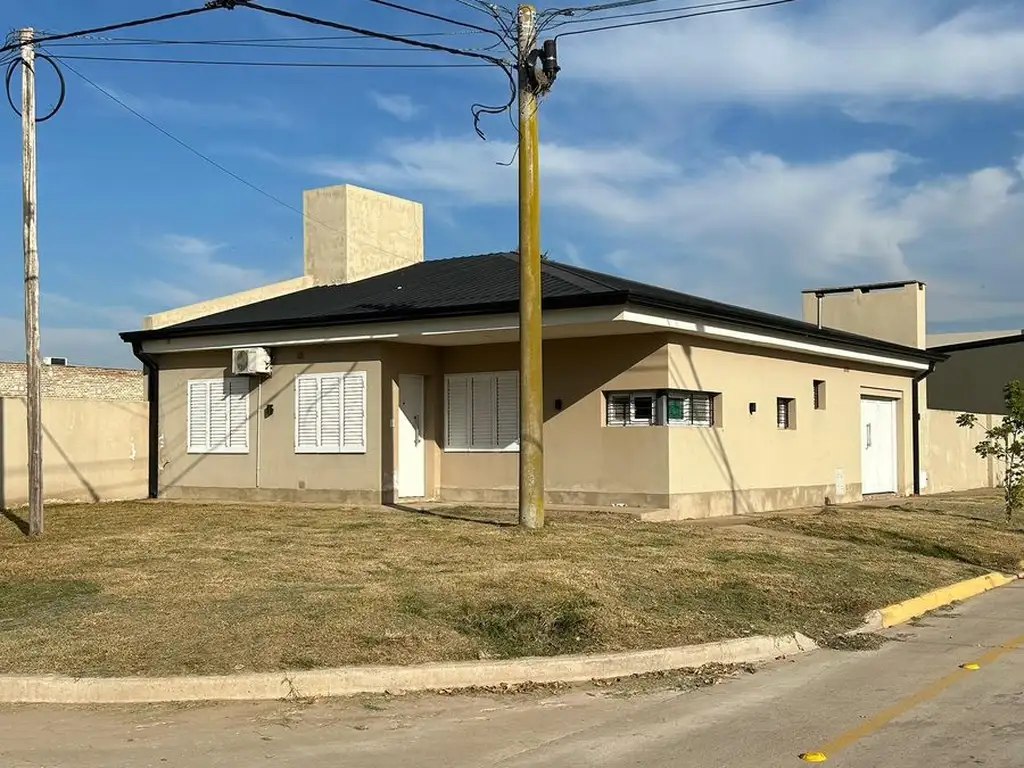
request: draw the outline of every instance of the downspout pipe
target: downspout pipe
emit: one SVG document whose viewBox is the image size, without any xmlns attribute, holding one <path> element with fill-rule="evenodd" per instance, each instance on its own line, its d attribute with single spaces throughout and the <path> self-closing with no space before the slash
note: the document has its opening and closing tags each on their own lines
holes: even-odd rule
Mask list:
<svg viewBox="0 0 1024 768">
<path fill-rule="evenodd" d="M 912 390 L 911 394 L 913 427 L 912 432 L 912 454 L 913 492 L 915 496 L 921 493 L 920 471 L 921 463 L 921 442 L 920 437 L 921 423 L 919 384 L 935 370 L 936 362 L 931 362 L 928 369 L 915 376 L 912 381 Z"/>
<path fill-rule="evenodd" d="M 148 428 L 148 498 L 155 499 L 159 494 L 159 369 L 156 359 L 142 349 L 142 342 L 132 342 L 132 349 L 134 356 L 143 363 L 147 376 Z"/>
</svg>

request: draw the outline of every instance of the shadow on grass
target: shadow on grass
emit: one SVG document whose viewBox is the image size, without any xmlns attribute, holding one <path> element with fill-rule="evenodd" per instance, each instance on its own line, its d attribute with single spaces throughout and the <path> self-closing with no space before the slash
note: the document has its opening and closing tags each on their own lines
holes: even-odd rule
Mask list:
<svg viewBox="0 0 1024 768">
<path fill-rule="evenodd" d="M 839 541 L 844 541 L 859 545 L 876 546 L 899 550 L 907 553 L 956 562 L 966 565 L 989 569 L 999 569 L 1015 566 L 1015 558 L 1008 554 L 990 551 L 965 543 L 963 547 L 957 548 L 944 545 L 924 537 L 888 530 L 875 529 L 862 533 L 845 530 L 836 531 L 810 526 L 806 528 L 796 527 L 802 532 L 815 537 Z"/>
<path fill-rule="evenodd" d="M 16 527 L 23 535 L 28 536 L 30 532 L 30 529 L 28 521 L 8 509 L 3 509 L 3 516 Z"/>
<path fill-rule="evenodd" d="M 459 514 L 455 512 L 436 510 L 430 510 L 397 503 L 391 503 L 383 505 L 391 509 L 412 514 L 450 520 L 473 523 L 502 528 L 516 527 L 515 523 L 493 519 L 477 517 L 466 514 Z"/>
</svg>

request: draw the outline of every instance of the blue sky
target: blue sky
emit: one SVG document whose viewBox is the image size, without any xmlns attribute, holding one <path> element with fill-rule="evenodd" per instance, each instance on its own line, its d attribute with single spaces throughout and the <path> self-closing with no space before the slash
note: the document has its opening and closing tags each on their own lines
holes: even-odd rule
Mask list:
<svg viewBox="0 0 1024 768">
<path fill-rule="evenodd" d="M 909 278 L 928 281 L 931 330 L 1024 327 L 1024 133 L 1024 6 L 1006 1 L 801 0 L 793 5 L 562 39 L 558 45 L 563 72 L 541 110 L 543 246 L 555 258 L 769 311 L 797 315 L 801 287 Z M 499 103 L 507 97 L 508 82 L 498 69 L 379 70 L 203 67 L 77 60 L 68 63 L 183 140 L 274 196 L 300 207 L 302 189 L 347 181 L 423 202 L 428 259 L 515 247 L 515 171 L 496 164 L 510 158 L 514 136 L 507 118 L 485 118 L 486 143 L 474 136 L 469 109 L 473 102 Z M 142 315 L 300 273 L 302 218 L 193 156 L 68 72 L 67 106 L 39 130 L 39 202 L 44 354 L 65 355 L 79 363 L 134 364 L 115 332 L 139 326 Z M 19 120 L 9 111 L 0 123 L 0 248 L 7 254 L 0 283 L 0 358 L 23 355 Z M 420 52 L 145 46 L 53 46 L 49 52 L 62 55 L 346 62 L 455 62 L 450 56 Z M 122 36 L 170 39 L 284 38 L 332 33 L 238 8 L 126 32 Z M 136 0 L 0 0 L 0 14 L 8 26 L 63 31 L 136 17 L 142 13 Z M 394 33 L 459 30 L 357 0 L 343 4 L 295 0 L 277 5 Z M 487 26 L 488 17 L 451 0 L 408 0 L 417 7 Z M 439 40 L 460 47 L 486 47 L 488 36 L 459 34 Z M 40 107 L 56 96 L 54 75 L 40 67 Z M 150 0 L 145 14 L 191 7 L 189 0 Z"/>
</svg>

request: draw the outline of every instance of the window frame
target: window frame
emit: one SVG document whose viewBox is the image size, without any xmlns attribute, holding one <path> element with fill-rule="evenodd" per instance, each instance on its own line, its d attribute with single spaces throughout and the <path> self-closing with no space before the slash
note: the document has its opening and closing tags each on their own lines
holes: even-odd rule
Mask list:
<svg viewBox="0 0 1024 768">
<path fill-rule="evenodd" d="M 776 408 L 776 424 L 778 429 L 783 431 L 796 429 L 795 416 L 796 399 L 791 397 L 777 397 Z M 781 417 L 783 413 L 783 407 L 785 407 L 785 424 Z"/>
<path fill-rule="evenodd" d="M 812 381 L 812 399 L 813 409 L 821 411 L 826 410 L 827 404 L 827 389 L 825 380 L 820 380 L 816 379 Z"/>
<path fill-rule="evenodd" d="M 293 380 L 294 400 L 293 448 L 296 455 L 322 455 L 367 454 L 367 371 L 356 370 L 298 374 Z M 321 439 L 322 421 L 320 412 L 317 413 L 317 446 L 300 446 L 300 380 L 317 380 L 317 401 L 320 402 L 321 382 L 325 379 L 339 379 L 340 412 L 339 425 L 340 434 L 338 447 L 324 446 Z M 361 445 L 345 444 L 345 393 L 346 379 L 360 379 L 362 383 L 361 389 L 362 441 Z"/>
<path fill-rule="evenodd" d="M 604 392 L 604 427 L 643 427 L 658 426 L 704 428 L 714 428 L 718 426 L 717 410 L 721 393 L 701 390 L 665 389 L 639 389 L 635 390 L 609 390 Z M 692 399 L 696 396 L 708 397 L 709 418 L 707 423 L 674 419 L 668 417 L 668 403 L 670 399 L 691 399 L 690 413 L 693 413 Z M 653 401 L 653 411 L 651 420 L 635 420 L 635 400 L 637 398 L 651 397 Z M 611 419 L 611 406 L 614 400 L 629 397 L 626 420 Z"/>
<path fill-rule="evenodd" d="M 518 370 L 504 370 L 445 374 L 443 384 L 443 418 L 444 440 L 443 451 L 447 453 L 518 453 L 520 449 L 519 418 L 520 400 Z M 472 402 L 473 382 L 477 380 L 491 380 L 493 396 L 492 405 L 495 443 L 487 445 L 473 445 L 472 436 L 473 400 Z M 449 387 L 452 380 L 464 380 L 466 395 L 466 419 L 467 441 L 466 445 L 451 445 L 451 431 Z M 515 439 L 502 446 L 500 430 L 501 419 L 501 405 L 499 383 L 503 377 L 511 378 L 515 387 L 514 407 Z"/>
<path fill-rule="evenodd" d="M 223 454 L 232 455 L 244 455 L 250 453 L 250 393 L 251 387 L 247 376 L 223 376 L 186 380 L 186 454 L 193 455 Z M 207 401 L 207 427 L 206 431 L 207 439 L 205 446 L 197 446 L 192 443 L 192 393 L 194 384 L 208 387 L 215 382 L 219 383 L 227 392 L 227 434 L 231 435 L 231 394 L 232 382 L 243 384 L 244 391 L 241 395 L 241 402 L 245 415 L 243 435 L 244 446 L 234 446 L 226 443 L 219 446 L 210 446 L 210 421 L 212 400 Z M 209 397 L 209 389 L 206 396 Z"/>
<path fill-rule="evenodd" d="M 706 428 L 714 428 L 717 424 L 715 413 L 717 393 L 693 390 L 668 390 L 666 394 L 665 413 L 665 424 L 669 426 L 676 426 Z M 690 411 L 691 417 L 689 421 L 681 419 L 672 419 L 669 412 L 669 402 L 673 399 L 690 399 Z M 693 419 L 694 409 L 694 396 L 707 397 L 708 401 L 708 423 L 699 422 Z"/>
</svg>

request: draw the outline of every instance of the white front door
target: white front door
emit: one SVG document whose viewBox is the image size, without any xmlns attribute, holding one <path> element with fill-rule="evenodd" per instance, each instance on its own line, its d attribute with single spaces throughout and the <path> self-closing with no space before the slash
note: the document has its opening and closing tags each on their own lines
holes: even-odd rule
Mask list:
<svg viewBox="0 0 1024 768">
<path fill-rule="evenodd" d="M 861 437 L 862 459 L 861 474 L 862 494 L 896 493 L 897 489 L 897 411 L 895 399 L 861 398 Z"/>
<path fill-rule="evenodd" d="M 397 495 L 401 498 L 422 498 L 426 492 L 426 454 L 423 436 L 424 414 L 424 378 L 420 375 L 399 375 L 399 395 L 398 454 Z"/>
</svg>

